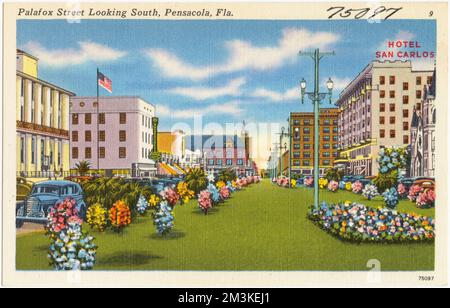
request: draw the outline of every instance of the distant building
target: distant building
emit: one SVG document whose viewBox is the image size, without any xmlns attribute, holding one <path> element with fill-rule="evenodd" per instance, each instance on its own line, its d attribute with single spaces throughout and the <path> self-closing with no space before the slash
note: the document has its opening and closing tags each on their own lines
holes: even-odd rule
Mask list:
<svg viewBox="0 0 450 308">
<path fill-rule="evenodd" d="M 377 160 L 380 147 L 405 146 L 410 145 L 410 125 L 414 109 L 420 109 L 424 85 L 431 83 L 432 71 L 413 71 L 411 61 L 373 61 L 360 72 L 341 93 L 336 103 L 339 108 L 339 156 L 335 161 L 335 165 L 343 169 L 346 174 L 373 176 L 378 173 L 378 167 Z"/>
<path fill-rule="evenodd" d="M 159 164 L 158 169 L 158 174 L 163 175 L 177 175 L 184 174 L 185 170 L 181 166 L 181 162 L 183 161 L 186 151 L 185 134 L 182 130 L 178 130 L 171 132 L 157 132 L 158 140 L 158 151 L 161 155 Z"/>
<path fill-rule="evenodd" d="M 69 99 L 76 94 L 38 78 L 38 58 L 31 55 L 21 50 L 17 50 L 16 68 L 16 168 L 18 176 L 41 178 L 52 176 L 63 176 L 69 174 Z"/>
<path fill-rule="evenodd" d="M 141 98 L 133 96 L 117 96 L 99 97 L 99 113 L 97 117 L 97 97 L 73 97 L 71 101 L 70 121 L 71 157 L 70 165 L 73 170 L 79 161 L 89 161 L 92 169 L 108 176 L 120 175 L 125 176 L 151 176 L 156 174 L 156 163 L 149 157 L 153 146 L 153 138 L 152 119 L 155 115 L 155 107 Z M 98 139 L 98 150 L 97 147 L 97 137 Z"/>
<path fill-rule="evenodd" d="M 290 117 L 291 135 L 290 149 L 291 153 L 291 166 L 292 174 L 309 175 L 313 175 L 314 159 L 314 112 L 293 112 Z M 323 175 L 326 169 L 333 167 L 334 160 L 337 155 L 338 141 L 338 119 L 337 121 L 338 112 L 338 108 L 320 108 L 319 127 L 320 127 L 319 136 L 319 173 Z"/>
<path fill-rule="evenodd" d="M 420 176 L 435 177 L 435 136 L 436 114 L 435 102 L 436 94 L 436 71 L 434 71 L 431 84 L 425 85 L 423 99 L 419 109 L 415 107 L 413 114 L 411 125 L 411 176 L 415 177 Z"/>
<path fill-rule="evenodd" d="M 250 137 L 245 132 L 241 136 L 235 135 L 195 135 L 187 136 L 186 141 L 186 149 L 193 153 L 201 153 L 202 157 L 202 166 L 209 174 L 216 174 L 225 169 L 234 169 L 238 175 L 252 175 L 256 174 L 256 167 L 254 163 L 250 158 Z"/>
</svg>

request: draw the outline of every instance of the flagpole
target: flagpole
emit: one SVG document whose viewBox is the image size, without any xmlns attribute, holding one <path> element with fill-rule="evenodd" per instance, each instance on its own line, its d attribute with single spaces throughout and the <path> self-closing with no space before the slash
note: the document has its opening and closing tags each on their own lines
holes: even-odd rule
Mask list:
<svg viewBox="0 0 450 308">
<path fill-rule="evenodd" d="M 99 104 L 99 84 L 98 80 L 99 74 L 99 69 L 97 68 L 96 80 L 97 88 L 97 117 L 96 121 L 97 125 L 97 134 L 96 138 L 97 142 L 97 166 L 98 174 L 100 175 L 99 155 Z"/>
</svg>

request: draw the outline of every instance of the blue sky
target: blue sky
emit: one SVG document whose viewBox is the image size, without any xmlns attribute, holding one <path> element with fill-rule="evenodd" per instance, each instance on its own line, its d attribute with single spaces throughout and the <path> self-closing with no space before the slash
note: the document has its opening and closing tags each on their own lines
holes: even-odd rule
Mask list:
<svg viewBox="0 0 450 308">
<path fill-rule="evenodd" d="M 310 58 L 297 56 L 298 50 L 311 50 L 317 46 L 326 51 L 335 50 L 336 56 L 324 58 L 321 62 L 321 85 L 325 86 L 326 78 L 333 77 L 337 88 L 333 97 L 373 59 L 377 50 L 384 49 L 383 44 L 386 40 L 403 39 L 419 40 L 422 50 L 435 51 L 435 21 L 412 20 L 406 21 L 389 20 L 378 23 L 369 23 L 365 21 L 174 21 L 148 20 L 83 20 L 79 23 L 69 23 L 65 20 L 35 21 L 17 21 L 17 46 L 40 58 L 39 77 L 71 90 L 81 96 L 96 94 L 95 72 L 97 67 L 113 81 L 113 95 L 138 95 L 157 106 L 162 129 L 169 129 L 179 121 L 190 123 L 193 114 L 203 114 L 203 122 L 234 123 L 245 121 L 277 123 L 285 122 L 290 111 L 304 111 L 313 110 L 311 104 L 301 105 L 298 98 L 298 84 L 303 76 L 312 88 L 313 62 Z M 105 90 L 101 95 L 110 95 Z M 424 65 L 421 60 L 416 65 Z"/>
</svg>

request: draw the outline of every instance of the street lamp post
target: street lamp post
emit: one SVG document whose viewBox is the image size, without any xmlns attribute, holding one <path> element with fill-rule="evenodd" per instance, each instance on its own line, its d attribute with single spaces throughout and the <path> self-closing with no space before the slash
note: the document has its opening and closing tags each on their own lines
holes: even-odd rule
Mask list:
<svg viewBox="0 0 450 308">
<path fill-rule="evenodd" d="M 315 64 L 314 85 L 314 92 L 306 92 L 306 82 L 303 78 L 300 84 L 301 88 L 301 98 L 302 104 L 304 101 L 304 96 L 307 95 L 309 99 L 313 102 L 314 108 L 314 205 L 317 210 L 319 207 L 319 187 L 318 183 L 319 177 L 319 112 L 320 110 L 319 105 L 322 100 L 329 96 L 329 101 L 331 105 L 333 82 L 330 77 L 327 82 L 327 86 L 328 92 L 324 93 L 320 92 L 319 87 L 319 63 L 322 58 L 327 55 L 334 55 L 334 52 L 321 53 L 318 48 L 313 52 L 299 52 L 299 56 L 309 56 L 313 59 Z"/>
</svg>

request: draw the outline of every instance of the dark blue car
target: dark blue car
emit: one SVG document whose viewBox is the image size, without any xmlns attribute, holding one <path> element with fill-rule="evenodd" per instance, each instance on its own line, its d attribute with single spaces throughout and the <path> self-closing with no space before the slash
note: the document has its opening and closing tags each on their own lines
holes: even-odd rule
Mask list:
<svg viewBox="0 0 450 308">
<path fill-rule="evenodd" d="M 46 224 L 47 222 L 47 217 L 52 207 L 57 203 L 67 198 L 71 198 L 75 200 L 80 218 L 84 219 L 86 212 L 86 205 L 83 199 L 83 192 L 81 186 L 75 182 L 67 181 L 45 181 L 34 184 L 29 195 L 25 199 L 25 200 L 16 204 L 16 227 L 21 228 L 25 222 L 30 222 Z"/>
</svg>

